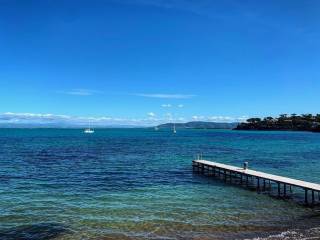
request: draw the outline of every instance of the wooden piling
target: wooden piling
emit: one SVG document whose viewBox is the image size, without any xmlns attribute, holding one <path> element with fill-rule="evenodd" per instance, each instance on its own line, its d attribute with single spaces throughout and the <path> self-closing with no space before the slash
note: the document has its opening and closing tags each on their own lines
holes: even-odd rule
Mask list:
<svg viewBox="0 0 320 240">
<path fill-rule="evenodd" d="M 286 196 L 286 184 L 284 184 L 284 192 L 283 190 L 284 194 L 283 194 L 285 198 Z"/>
<path fill-rule="evenodd" d="M 305 204 L 308 205 L 308 189 L 305 188 Z"/>
<path fill-rule="evenodd" d="M 312 207 L 315 203 L 315 201 L 314 190 L 310 191 L 312 192 Z"/>
</svg>

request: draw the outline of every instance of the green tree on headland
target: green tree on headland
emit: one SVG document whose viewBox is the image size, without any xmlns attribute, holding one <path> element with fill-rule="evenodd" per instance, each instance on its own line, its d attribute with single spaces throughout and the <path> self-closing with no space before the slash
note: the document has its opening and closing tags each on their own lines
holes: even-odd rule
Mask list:
<svg viewBox="0 0 320 240">
<path fill-rule="evenodd" d="M 269 122 L 273 121 L 273 117 L 265 117 L 264 120 L 265 121 Z"/>
<path fill-rule="evenodd" d="M 278 118 L 268 117 L 262 118 L 264 119 L 258 118 L 250 118 L 245 122 L 238 125 L 234 130 L 284 130 L 305 131 L 309 131 L 320 132 L 320 114 L 313 115 L 311 114 L 306 114 L 298 115 L 294 113 L 290 115 L 286 114 L 280 114 Z"/>
<path fill-rule="evenodd" d="M 252 123 L 257 123 L 261 122 L 261 119 L 259 118 L 251 118 L 247 119 L 247 122 Z"/>
</svg>

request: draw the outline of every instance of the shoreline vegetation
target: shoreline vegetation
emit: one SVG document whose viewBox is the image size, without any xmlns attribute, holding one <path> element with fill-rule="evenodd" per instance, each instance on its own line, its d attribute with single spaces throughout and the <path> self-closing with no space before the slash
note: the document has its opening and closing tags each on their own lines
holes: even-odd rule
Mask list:
<svg viewBox="0 0 320 240">
<path fill-rule="evenodd" d="M 276 130 L 282 131 L 303 131 L 320 132 L 320 114 L 313 115 L 311 114 L 304 114 L 300 115 L 294 114 L 289 115 L 287 114 L 282 114 L 276 118 L 270 117 L 266 117 L 262 119 L 260 118 L 249 118 L 246 122 L 240 123 L 233 130 L 252 130 L 273 131 L 278 131 Z"/>
<path fill-rule="evenodd" d="M 259 118 L 250 118 L 246 120 L 246 122 L 239 123 L 237 122 L 228 123 L 214 122 L 196 121 L 184 123 L 168 123 L 159 125 L 156 127 L 160 129 L 167 128 L 172 128 L 175 126 L 176 128 L 193 129 L 221 129 L 244 130 L 271 131 L 299 131 L 320 132 L 320 114 L 313 115 L 311 114 L 304 114 L 300 115 L 294 114 L 289 115 L 287 114 L 281 114 L 280 116 L 275 118 L 271 117 Z"/>
</svg>

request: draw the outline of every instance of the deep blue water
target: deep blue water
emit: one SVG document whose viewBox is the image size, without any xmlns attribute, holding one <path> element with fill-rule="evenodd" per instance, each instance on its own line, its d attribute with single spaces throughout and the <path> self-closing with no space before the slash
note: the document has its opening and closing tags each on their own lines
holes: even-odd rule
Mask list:
<svg viewBox="0 0 320 240">
<path fill-rule="evenodd" d="M 249 162 L 250 168 L 320 183 L 320 134 L 301 132 L 254 132 L 219 130 L 180 130 L 174 135 L 171 131 L 147 129 L 97 129 L 93 135 L 84 135 L 81 129 L 0 129 L 0 239 L 121 239 L 125 237 L 143 239 L 212 239 L 221 238 L 232 239 L 257 236 L 302 224 L 307 226 L 309 219 L 316 227 L 319 214 L 317 209 L 305 208 L 293 201 L 282 201 L 263 194 L 259 194 L 209 178 L 192 173 L 191 162 L 200 152 L 207 159 L 239 166 L 245 161 Z"/>
</svg>

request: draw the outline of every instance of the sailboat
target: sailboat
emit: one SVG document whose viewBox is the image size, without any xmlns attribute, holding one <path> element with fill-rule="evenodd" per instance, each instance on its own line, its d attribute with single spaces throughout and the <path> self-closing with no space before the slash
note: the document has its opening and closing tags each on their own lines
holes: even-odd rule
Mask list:
<svg viewBox="0 0 320 240">
<path fill-rule="evenodd" d="M 84 133 L 89 134 L 93 134 L 94 133 L 94 129 L 90 128 L 90 125 L 89 128 L 84 129 Z"/>
<path fill-rule="evenodd" d="M 173 132 L 174 134 L 178 131 L 176 131 L 175 122 L 173 125 Z"/>
<path fill-rule="evenodd" d="M 89 134 L 95 133 L 94 132 L 94 130 L 90 128 L 86 128 L 84 131 L 84 133 Z"/>
</svg>

